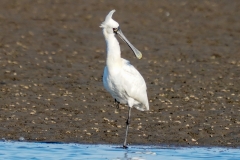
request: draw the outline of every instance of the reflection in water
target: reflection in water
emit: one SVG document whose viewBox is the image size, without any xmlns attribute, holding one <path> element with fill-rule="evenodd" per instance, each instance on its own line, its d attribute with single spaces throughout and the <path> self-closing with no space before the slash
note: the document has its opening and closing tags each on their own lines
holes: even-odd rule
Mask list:
<svg viewBox="0 0 240 160">
<path fill-rule="evenodd" d="M 168 148 L 161 146 L 131 146 L 127 149 L 123 149 L 119 147 L 112 145 L 88 145 L 76 144 L 54 143 L 40 143 L 18 142 L 0 142 L 0 155 L 1 159 L 34 159 L 38 160 L 45 159 L 94 159 L 99 160 L 103 159 L 120 160 L 145 160 L 174 159 L 192 159 L 190 160 L 199 159 L 219 159 L 217 160 L 226 159 L 240 159 L 240 154 L 239 149 L 221 148 L 213 148 L 193 147 L 189 148 L 185 147 L 168 147 Z"/>
</svg>

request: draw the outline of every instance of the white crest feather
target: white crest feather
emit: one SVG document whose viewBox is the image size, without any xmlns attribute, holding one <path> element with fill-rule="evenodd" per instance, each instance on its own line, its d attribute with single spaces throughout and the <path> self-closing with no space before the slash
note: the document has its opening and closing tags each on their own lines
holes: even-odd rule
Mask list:
<svg viewBox="0 0 240 160">
<path fill-rule="evenodd" d="M 105 22 L 106 22 L 111 19 L 112 19 L 112 16 L 115 11 L 116 10 L 112 10 L 112 12 L 111 10 L 107 16 L 106 15 Z"/>
<path fill-rule="evenodd" d="M 113 13 L 117 10 L 113 9 L 115 10 L 110 11 L 108 15 L 106 16 L 105 20 L 100 26 L 100 28 L 104 28 L 106 23 L 113 18 L 112 17 Z"/>
</svg>

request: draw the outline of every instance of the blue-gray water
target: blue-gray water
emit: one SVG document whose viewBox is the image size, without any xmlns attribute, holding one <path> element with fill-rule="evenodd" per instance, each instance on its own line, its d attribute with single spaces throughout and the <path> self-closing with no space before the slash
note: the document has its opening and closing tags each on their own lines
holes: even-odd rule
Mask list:
<svg viewBox="0 0 240 160">
<path fill-rule="evenodd" d="M 152 146 L 131 146 L 127 149 L 123 149 L 116 145 L 93 145 L 71 144 L 47 143 L 40 143 L 18 142 L 0 142 L 0 159 L 13 159 L 20 160 L 18 159 L 44 160 L 49 159 L 60 160 L 71 159 L 82 160 L 80 159 L 104 160 L 108 159 L 113 160 L 157 160 L 161 159 L 172 160 L 184 160 L 188 159 L 195 160 L 203 159 L 232 160 L 240 160 L 240 149 L 220 148 L 216 148 L 190 147 L 192 148 L 184 147 L 174 147 Z"/>
</svg>

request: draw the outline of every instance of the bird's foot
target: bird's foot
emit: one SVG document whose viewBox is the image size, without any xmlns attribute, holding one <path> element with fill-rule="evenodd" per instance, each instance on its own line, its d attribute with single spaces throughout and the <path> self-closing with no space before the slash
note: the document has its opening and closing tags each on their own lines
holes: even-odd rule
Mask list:
<svg viewBox="0 0 240 160">
<path fill-rule="evenodd" d="M 119 109 L 119 103 L 117 103 L 116 108 Z"/>
<path fill-rule="evenodd" d="M 125 145 L 123 145 L 123 149 L 127 149 L 128 147 Z"/>
</svg>

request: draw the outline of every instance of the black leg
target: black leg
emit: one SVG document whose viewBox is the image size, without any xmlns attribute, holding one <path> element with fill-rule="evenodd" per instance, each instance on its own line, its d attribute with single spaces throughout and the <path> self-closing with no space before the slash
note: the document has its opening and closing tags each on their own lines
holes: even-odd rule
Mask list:
<svg viewBox="0 0 240 160">
<path fill-rule="evenodd" d="M 124 150 L 125 149 L 129 148 L 127 146 L 127 138 L 130 121 L 131 109 L 131 107 L 129 107 L 128 116 L 128 118 L 126 122 L 126 131 L 125 138 L 123 146 Z"/>
<path fill-rule="evenodd" d="M 117 103 L 116 106 L 117 109 L 119 109 L 120 102 L 118 102 L 115 98 L 115 103 Z"/>
</svg>

